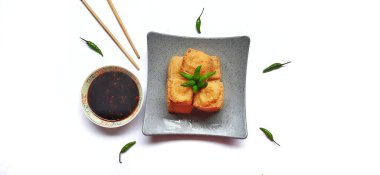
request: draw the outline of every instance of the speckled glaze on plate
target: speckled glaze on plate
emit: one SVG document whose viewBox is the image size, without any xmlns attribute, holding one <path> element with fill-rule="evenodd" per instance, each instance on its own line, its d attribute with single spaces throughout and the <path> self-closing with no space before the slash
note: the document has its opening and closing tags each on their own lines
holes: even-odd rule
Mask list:
<svg viewBox="0 0 380 175">
<path fill-rule="evenodd" d="M 122 126 L 127 124 L 133 120 L 138 114 L 140 111 L 142 107 L 143 101 L 143 93 L 141 85 L 138 79 L 134 74 L 127 70 L 121 67 L 117 66 L 106 66 L 100 68 L 96 70 L 88 76 L 84 83 L 82 87 L 81 96 L 81 100 L 84 112 L 85 113 L 87 118 L 95 124 L 102 127 L 109 128 L 114 128 Z M 124 74 L 129 76 L 136 84 L 138 89 L 139 95 L 139 101 L 135 110 L 126 118 L 121 120 L 115 121 L 111 121 L 105 120 L 100 117 L 91 109 L 89 104 L 88 101 L 88 88 L 89 90 L 91 84 L 94 80 L 96 78 L 100 75 L 107 72 L 120 72 Z"/>
<path fill-rule="evenodd" d="M 151 32 L 147 34 L 148 46 L 148 79 L 147 90 L 146 109 L 143 127 L 143 134 L 148 135 L 197 135 L 218 136 L 245 139 L 248 134 L 247 130 L 245 98 L 246 74 L 247 63 L 250 41 L 249 37 L 244 36 L 221 38 L 200 38 L 182 37 Z M 166 107 L 166 90 L 167 70 L 169 61 L 173 55 L 183 55 L 188 47 L 203 51 L 208 54 L 219 56 L 221 61 L 222 76 L 222 80 L 224 84 L 224 93 L 225 95 L 223 108 L 219 112 L 209 113 L 198 111 L 194 108 L 192 114 L 178 114 L 168 113 Z"/>
</svg>

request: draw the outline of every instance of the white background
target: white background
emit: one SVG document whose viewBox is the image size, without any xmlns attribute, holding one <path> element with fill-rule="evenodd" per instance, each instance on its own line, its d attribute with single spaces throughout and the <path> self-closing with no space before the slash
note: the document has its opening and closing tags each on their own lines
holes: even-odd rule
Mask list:
<svg viewBox="0 0 380 175">
<path fill-rule="evenodd" d="M 125 0 L 113 1 L 142 57 L 138 62 L 142 69 L 138 73 L 79 0 L 62 1 L 42 0 L 0 0 L 0 175 L 39 174 L 164 174 L 168 175 L 207 174 L 295 175 L 380 174 L 379 110 L 380 94 L 379 69 L 380 49 L 380 2 L 376 0 L 255 0 L 251 1 L 235 0 L 231 1 Z M 118 65 L 134 71 L 144 83 L 146 90 L 146 75 L 147 55 L 146 34 L 150 31 L 187 36 L 212 37 L 247 35 L 251 38 L 247 80 L 247 104 L 248 138 L 244 140 L 196 137 L 147 137 L 142 134 L 142 114 L 127 126 L 117 129 L 103 129 L 92 124 L 83 114 L 80 102 L 80 91 L 84 80 L 93 70 L 106 65 Z M 87 0 L 95 11 L 131 54 L 135 57 L 106 1 Z M 135 139 L 138 143 L 123 156 L 124 164 L 118 164 L 118 153 L 123 145 Z M 271 63 L 293 61 L 284 68 L 267 74 L 260 72 Z M 93 41 L 103 50 L 104 58 L 87 48 L 79 37 Z M 269 142 L 258 127 L 265 127 L 272 132 L 280 147 Z M 204 6 L 205 10 L 202 19 L 202 35 L 196 34 L 195 21 Z"/>
</svg>

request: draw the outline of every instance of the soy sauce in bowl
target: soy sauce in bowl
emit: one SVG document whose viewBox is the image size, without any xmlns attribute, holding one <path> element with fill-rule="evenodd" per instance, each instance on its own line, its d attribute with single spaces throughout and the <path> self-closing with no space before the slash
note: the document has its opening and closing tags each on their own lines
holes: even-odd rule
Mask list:
<svg viewBox="0 0 380 175">
<path fill-rule="evenodd" d="M 127 70 L 121 67 L 115 66 L 106 66 L 94 71 L 86 80 L 82 88 L 82 103 L 86 116 L 94 123 L 100 126 L 111 128 L 118 127 L 127 124 L 136 117 L 142 106 L 143 95 L 141 85 L 138 80 L 137 77 Z"/>
<path fill-rule="evenodd" d="M 94 79 L 89 88 L 88 93 L 88 102 L 90 107 L 97 115 L 103 119 L 111 121 L 118 121 L 129 117 L 136 108 L 138 104 L 139 98 L 139 93 L 138 88 L 136 84 L 132 78 L 125 74 L 121 72 L 105 72 Z"/>
</svg>

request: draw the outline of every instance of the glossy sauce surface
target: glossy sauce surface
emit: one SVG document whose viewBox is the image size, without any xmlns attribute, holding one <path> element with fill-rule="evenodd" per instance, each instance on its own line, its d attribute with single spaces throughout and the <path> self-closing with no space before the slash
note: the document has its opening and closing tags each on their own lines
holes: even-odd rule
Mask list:
<svg viewBox="0 0 380 175">
<path fill-rule="evenodd" d="M 126 118 L 135 111 L 138 105 L 139 99 L 139 93 L 138 88 L 135 82 L 127 75 L 121 72 L 115 72 L 106 72 L 100 75 L 93 80 L 88 90 L 88 102 L 91 110 L 101 118 L 105 120 L 112 121 L 116 121 L 121 120 Z"/>
</svg>

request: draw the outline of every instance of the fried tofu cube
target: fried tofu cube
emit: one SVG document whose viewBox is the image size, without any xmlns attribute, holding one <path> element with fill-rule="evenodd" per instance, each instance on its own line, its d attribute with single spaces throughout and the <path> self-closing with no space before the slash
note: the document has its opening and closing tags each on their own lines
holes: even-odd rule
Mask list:
<svg viewBox="0 0 380 175">
<path fill-rule="evenodd" d="M 181 71 L 191 74 L 194 74 L 195 69 L 200 65 L 202 65 L 202 67 L 200 73 L 201 75 L 206 74 L 206 73 L 215 71 L 214 65 L 214 61 L 213 60 L 210 56 L 205 53 L 201 51 L 189 48 L 185 53 L 183 57 L 183 63 L 182 61 Z"/>
<path fill-rule="evenodd" d="M 191 88 L 181 86 L 181 84 L 185 83 L 187 80 L 180 75 L 180 70 L 183 60 L 183 58 L 179 56 L 173 56 L 170 61 L 169 64 L 168 69 L 167 90 L 167 109 L 169 112 L 178 113 L 189 113 L 192 111 L 193 107 L 192 102 L 193 104 L 193 93 Z"/>
<path fill-rule="evenodd" d="M 220 58 L 216 56 L 211 56 L 211 58 L 213 62 L 214 71 L 217 72 L 214 75 L 209 78 L 209 80 L 217 80 L 221 79 L 222 76 L 221 71 L 221 65 Z"/>
<path fill-rule="evenodd" d="M 187 80 L 183 78 L 179 78 L 174 77 L 167 79 L 167 109 L 169 112 L 176 113 L 182 113 L 186 114 L 191 112 L 193 108 L 193 93 L 191 88 L 181 86 L 181 84 L 185 83 Z"/>
<path fill-rule="evenodd" d="M 168 68 L 168 79 L 173 78 L 173 77 L 176 78 L 181 78 L 182 76 L 180 74 L 180 70 L 182 65 L 183 59 L 183 57 L 179 56 L 173 56 L 170 60 Z"/>
<path fill-rule="evenodd" d="M 213 80 L 215 81 L 210 81 L 208 82 L 208 86 L 202 89 L 196 94 L 195 95 L 194 100 L 194 104 L 193 102 L 194 107 L 202 111 L 209 112 L 213 112 L 218 111 L 222 108 L 224 101 L 224 87 L 222 82 L 218 80 Z"/>
</svg>

